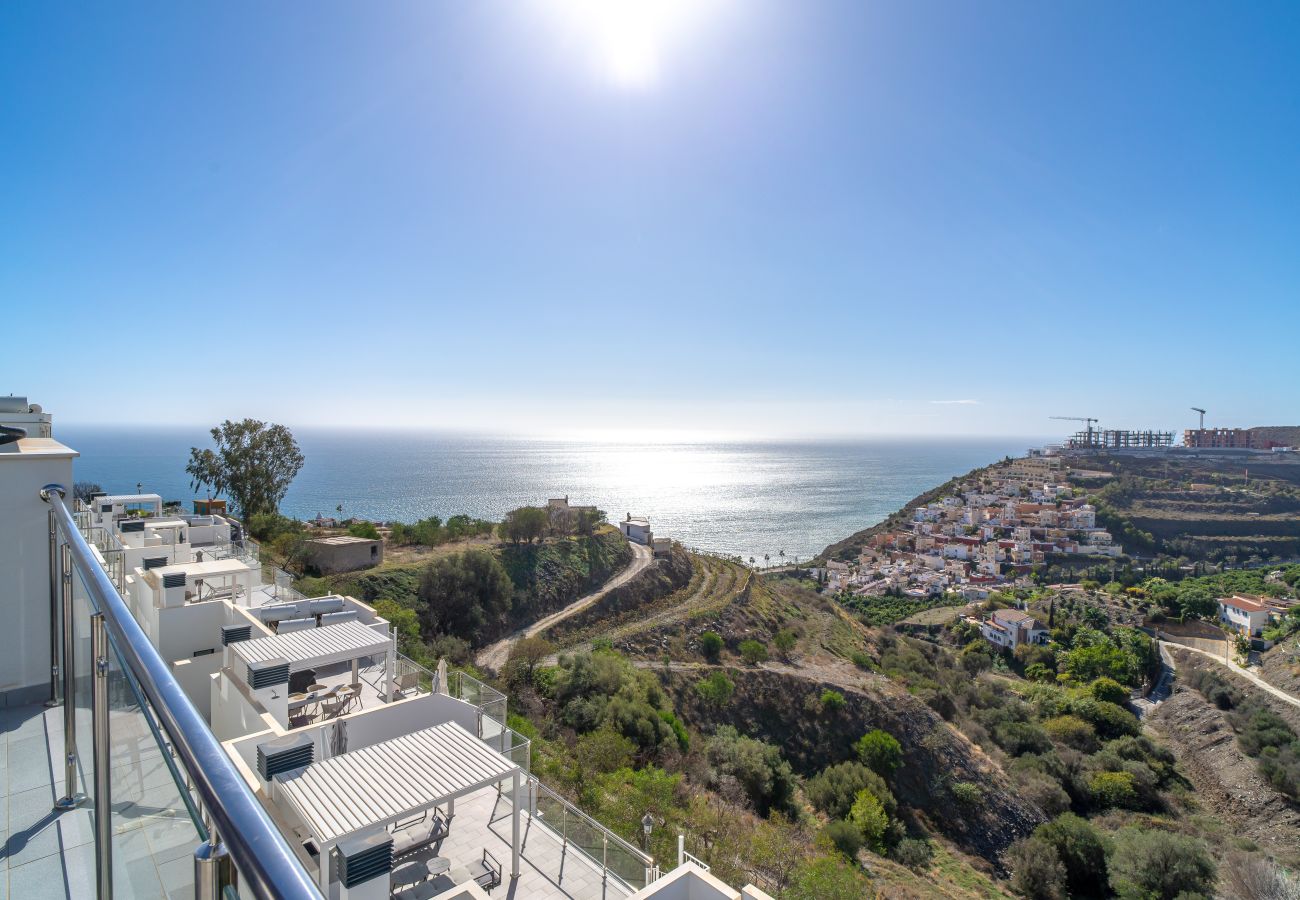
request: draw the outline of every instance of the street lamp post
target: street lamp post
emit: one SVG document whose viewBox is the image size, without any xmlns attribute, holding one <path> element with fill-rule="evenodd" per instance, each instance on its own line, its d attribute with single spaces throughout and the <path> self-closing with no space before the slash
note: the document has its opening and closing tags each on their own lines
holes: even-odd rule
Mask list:
<svg viewBox="0 0 1300 900">
<path fill-rule="evenodd" d="M 644 849 L 648 854 L 649 850 L 650 838 L 654 823 L 654 819 L 648 811 L 641 820 L 644 836 Z"/>
</svg>

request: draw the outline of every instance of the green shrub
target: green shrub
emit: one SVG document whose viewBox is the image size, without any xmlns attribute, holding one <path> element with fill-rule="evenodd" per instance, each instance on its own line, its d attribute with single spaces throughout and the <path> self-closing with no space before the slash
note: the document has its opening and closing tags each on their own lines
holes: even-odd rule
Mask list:
<svg viewBox="0 0 1300 900">
<path fill-rule="evenodd" d="M 853 823 L 843 820 L 834 820 L 825 829 L 827 835 L 838 850 L 850 859 L 855 859 L 858 852 L 864 844 L 864 839 L 861 829 Z"/>
<path fill-rule="evenodd" d="M 1300 802 L 1300 741 L 1285 748 L 1270 747 L 1263 750 L 1258 760 L 1261 773 L 1273 788 L 1286 795 L 1294 801 Z"/>
<path fill-rule="evenodd" d="M 1116 704 L 1124 704 L 1129 698 L 1129 691 L 1125 689 L 1123 685 L 1111 678 L 1101 677 L 1093 681 L 1089 687 L 1089 691 L 1094 698 L 1100 701 Z"/>
<path fill-rule="evenodd" d="M 1096 807 L 1103 808 L 1121 808 L 1132 809 L 1137 807 L 1137 792 L 1134 785 L 1134 775 L 1129 772 L 1105 771 L 1094 773 L 1089 782 L 1089 792 Z"/>
<path fill-rule="evenodd" d="M 1093 726 L 1077 716 L 1066 714 L 1052 718 L 1043 723 L 1043 728 L 1052 739 L 1083 752 L 1093 752 L 1097 746 L 1096 732 Z"/>
<path fill-rule="evenodd" d="M 774 810 L 787 814 L 797 813 L 794 801 L 797 779 L 790 765 L 782 756 L 778 748 L 770 744 L 739 734 L 734 727 L 722 725 L 706 743 L 706 755 L 715 774 L 733 776 L 744 790 L 756 811 L 765 817 Z"/>
<path fill-rule="evenodd" d="M 850 659 L 854 665 L 866 670 L 871 670 L 875 669 L 875 663 L 871 656 L 864 651 L 859 650 L 851 652 Z"/>
<path fill-rule="evenodd" d="M 724 644 L 722 637 L 718 634 L 712 631 L 706 631 L 700 635 L 699 639 L 701 652 L 706 658 L 712 661 L 717 661 L 720 657 Z"/>
<path fill-rule="evenodd" d="M 1019 894 L 1031 900 L 1067 900 L 1066 883 L 1066 871 L 1056 847 L 1046 840 L 1038 837 L 1031 837 L 1017 842 L 1010 848 L 1011 887 Z"/>
<path fill-rule="evenodd" d="M 286 517 L 277 513 L 259 513 L 250 517 L 248 521 L 248 532 L 256 539 L 264 543 L 272 542 L 276 539 L 286 534 L 301 535 L 305 530 L 305 526 L 297 520 Z"/>
<path fill-rule="evenodd" d="M 953 783 L 950 787 L 950 792 L 955 801 L 962 805 L 971 806 L 979 804 L 983 799 L 984 793 L 980 786 L 972 782 L 961 781 Z"/>
<path fill-rule="evenodd" d="M 922 871 L 930 868 L 933 858 L 933 847 L 927 839 L 905 838 L 898 843 L 890 852 L 890 856 L 903 865 L 916 871 Z"/>
<path fill-rule="evenodd" d="M 347 530 L 350 536 L 373 540 L 380 540 L 380 534 L 376 526 L 371 522 L 366 521 L 364 522 L 356 522 L 350 525 Z"/>
<path fill-rule="evenodd" d="M 820 697 L 820 704 L 823 710 L 829 712 L 836 712 L 843 709 L 846 705 L 846 700 L 843 694 L 838 691 L 828 689 L 823 691 Z"/>
<path fill-rule="evenodd" d="M 1100 832 L 1086 820 L 1072 813 L 1067 813 L 1037 827 L 1032 836 L 1055 850 L 1065 870 L 1066 894 L 1071 897 L 1094 897 L 1104 895 L 1108 882 L 1105 842 Z"/>
<path fill-rule="evenodd" d="M 423 626 L 426 634 L 448 633 L 472 641 L 500 625 L 509 611 L 514 593 L 514 585 L 496 555 L 484 550 L 468 550 L 458 554 L 453 554 L 431 561 L 422 574 L 418 590 L 419 601 L 424 605 Z"/>
<path fill-rule="evenodd" d="M 1141 727 L 1136 717 L 1125 709 L 1113 703 L 1100 701 L 1088 696 L 1075 699 L 1071 704 L 1071 712 L 1092 725 L 1102 739 L 1111 739 L 1139 733 Z"/>
<path fill-rule="evenodd" d="M 658 714 L 661 720 L 670 726 L 673 732 L 681 752 L 685 753 L 689 751 L 690 743 L 690 737 L 684 725 L 672 710 L 659 710 Z"/>
<path fill-rule="evenodd" d="M 739 649 L 740 655 L 745 662 L 751 665 L 756 665 L 768 659 L 768 651 L 766 645 L 756 640 L 750 639 L 740 642 Z"/>
<path fill-rule="evenodd" d="M 847 818 L 857 794 L 864 789 L 872 792 L 882 804 L 889 815 L 894 816 L 897 808 L 896 802 L 884 779 L 861 762 L 845 761 L 828 767 L 805 782 L 805 794 L 814 807 L 833 819 Z"/>
<path fill-rule="evenodd" d="M 889 818 L 881 802 L 871 791 L 864 789 L 858 793 L 850 810 L 849 821 L 859 829 L 867 846 L 877 853 L 883 852 L 886 832 L 889 826 Z"/>
<path fill-rule="evenodd" d="M 1209 897 L 1214 895 L 1215 866 L 1202 842 L 1186 836 L 1157 830 L 1128 827 L 1115 833 L 1113 850 L 1109 860 L 1109 882 L 1116 895 L 1123 900 L 1173 900 L 1177 898 Z"/>
<path fill-rule="evenodd" d="M 870 896 L 870 882 L 860 869 L 837 855 L 825 855 L 802 862 L 795 868 L 789 884 L 781 895 L 782 900 L 846 900 Z"/>
<path fill-rule="evenodd" d="M 730 700 L 734 692 L 735 685 L 722 671 L 716 671 L 697 682 L 695 686 L 697 693 L 708 702 L 716 706 L 723 706 Z"/>
<path fill-rule="evenodd" d="M 772 640 L 774 645 L 778 652 L 785 656 L 793 649 L 797 641 L 796 636 L 792 630 L 788 629 L 781 629 L 774 635 Z"/>
<path fill-rule="evenodd" d="M 854 743 L 853 749 L 861 761 L 882 777 L 887 777 L 902 765 L 903 757 L 901 744 L 889 733 L 880 729 L 874 729 L 865 734 Z"/>
<path fill-rule="evenodd" d="M 1042 663 L 1035 662 L 1028 665 L 1025 670 L 1025 679 L 1037 682 L 1050 682 L 1055 680 L 1055 673 L 1048 667 Z"/>
</svg>

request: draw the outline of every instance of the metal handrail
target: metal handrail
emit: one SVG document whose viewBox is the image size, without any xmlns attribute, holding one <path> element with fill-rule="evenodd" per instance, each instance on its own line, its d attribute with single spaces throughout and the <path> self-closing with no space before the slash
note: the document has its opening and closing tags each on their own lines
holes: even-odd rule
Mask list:
<svg viewBox="0 0 1300 900">
<path fill-rule="evenodd" d="M 261 897 L 322 899 L 319 890 L 171 672 L 103 570 L 64 503 L 61 488 L 52 485 L 40 493 L 50 506 L 74 565 L 81 571 L 85 588 L 107 628 L 123 661 L 140 685 L 196 789 L 205 812 L 209 815 L 222 842 L 226 845 L 244 883 L 254 895 Z"/>
<path fill-rule="evenodd" d="M 608 852 L 611 845 L 641 863 L 645 870 L 643 887 L 655 880 L 651 875 L 654 865 L 654 858 L 625 840 L 540 781 L 539 777 L 529 774 L 528 781 L 530 789 L 529 810 L 530 818 L 550 830 L 560 838 L 566 847 L 571 847 L 601 869 L 604 877 L 612 877 L 634 891 L 640 889 L 629 882 L 619 873 L 609 867 Z M 603 858 L 598 859 L 581 845 L 569 840 L 568 818 L 574 818 L 602 837 Z M 558 827 L 553 821 L 547 819 L 537 811 L 539 797 L 559 805 L 562 811 L 562 820 Z"/>
</svg>

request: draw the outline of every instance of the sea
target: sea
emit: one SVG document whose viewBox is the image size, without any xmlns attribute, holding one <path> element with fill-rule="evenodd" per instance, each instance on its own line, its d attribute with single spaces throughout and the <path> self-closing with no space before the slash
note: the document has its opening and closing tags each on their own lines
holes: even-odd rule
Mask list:
<svg viewBox="0 0 1300 900">
<path fill-rule="evenodd" d="M 629 514 L 647 517 L 656 536 L 668 536 L 690 547 L 770 563 L 810 558 L 830 544 L 878 522 L 919 494 L 951 478 L 1042 443 L 1042 438 L 882 438 L 843 440 L 718 441 L 647 443 L 487 437 L 432 432 L 294 429 L 306 461 L 283 501 L 282 513 L 303 519 L 341 514 L 379 521 L 407 521 L 461 513 L 496 521 L 511 509 L 566 495 L 574 504 L 596 504 L 613 522 Z M 184 469 L 192 446 L 212 446 L 204 428 L 143 429 L 65 425 L 56 429 L 57 438 L 80 452 L 74 477 L 97 483 L 111 493 L 149 492 L 184 502 L 206 494 L 193 490 Z"/>
</svg>

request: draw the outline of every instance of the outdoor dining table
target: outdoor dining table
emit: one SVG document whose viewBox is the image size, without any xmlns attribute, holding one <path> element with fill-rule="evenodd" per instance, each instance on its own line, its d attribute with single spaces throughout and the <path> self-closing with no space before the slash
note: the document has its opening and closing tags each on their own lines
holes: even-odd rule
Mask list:
<svg viewBox="0 0 1300 900">
<path fill-rule="evenodd" d="M 319 690 L 313 690 L 303 694 L 291 694 L 288 699 L 288 710 L 300 709 L 310 704 L 319 702 L 333 695 L 339 688 L 328 688 L 319 684 Z"/>
<path fill-rule="evenodd" d="M 429 876 L 435 878 L 449 871 L 451 867 L 450 859 L 439 856 L 435 856 L 427 861 L 425 866 Z"/>
</svg>

